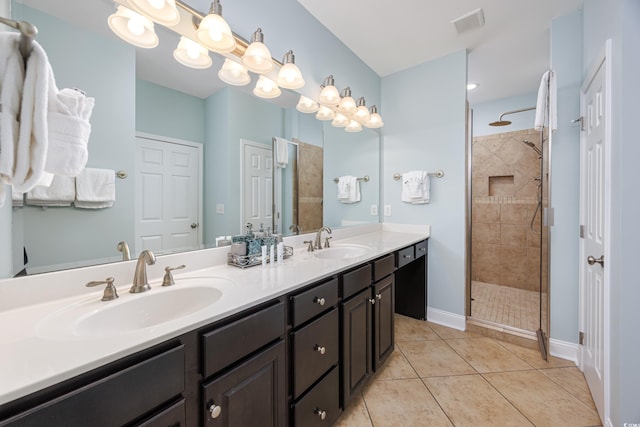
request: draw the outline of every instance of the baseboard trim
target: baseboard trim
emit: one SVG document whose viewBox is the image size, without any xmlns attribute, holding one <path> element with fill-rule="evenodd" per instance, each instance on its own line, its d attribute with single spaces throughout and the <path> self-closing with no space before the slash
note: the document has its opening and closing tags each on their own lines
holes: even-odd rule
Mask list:
<svg viewBox="0 0 640 427">
<path fill-rule="evenodd" d="M 430 307 L 427 307 L 427 320 L 430 322 L 462 331 L 466 330 L 466 317 L 464 316 L 434 308 Z"/>
<path fill-rule="evenodd" d="M 549 341 L 549 352 L 552 356 L 572 361 L 578 366 L 578 359 L 579 345 L 574 343 L 559 340 L 551 338 Z"/>
</svg>

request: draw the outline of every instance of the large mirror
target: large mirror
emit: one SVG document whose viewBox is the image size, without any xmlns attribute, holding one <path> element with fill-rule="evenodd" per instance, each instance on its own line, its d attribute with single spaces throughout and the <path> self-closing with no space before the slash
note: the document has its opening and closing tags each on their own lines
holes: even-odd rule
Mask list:
<svg viewBox="0 0 640 427">
<path fill-rule="evenodd" d="M 243 208 L 242 143 L 247 141 L 271 149 L 274 136 L 315 147 L 322 153 L 321 223 L 334 228 L 367 222 L 378 222 L 380 150 L 379 134 L 369 128 L 352 135 L 294 109 L 297 94 L 288 93 L 273 104 L 249 94 L 246 89 L 224 86 L 204 97 L 177 91 L 146 78 L 137 50 L 110 34 L 67 21 L 42 11 L 51 7 L 49 0 L 27 0 L 12 3 L 13 18 L 32 22 L 40 29 L 37 39 L 46 51 L 55 74 L 57 87 L 78 87 L 96 100 L 91 121 L 92 126 L 87 167 L 124 171 L 128 177 L 116 180 L 116 200 L 112 208 L 90 210 L 66 207 L 15 206 L 12 211 L 13 255 L 14 273 L 30 274 L 122 260 L 124 255 L 117 251 L 118 242 L 128 242 L 132 257 L 144 248 L 156 249 L 159 253 L 214 246 L 218 237 L 241 233 L 244 226 L 241 212 Z M 154 221 L 153 208 L 183 220 L 189 230 L 145 239 L 140 230 Z M 368 182 L 361 182 L 361 201 L 347 205 L 338 200 L 336 179 L 346 175 L 369 178 Z M 157 197 L 152 181 L 165 179 L 177 181 L 171 199 Z M 167 172 L 169 165 L 181 165 L 195 175 L 195 182 L 185 178 L 182 172 Z M 104 27 L 105 7 L 86 7 L 83 13 L 95 10 Z M 278 230 L 290 235 L 291 218 L 283 219 Z M 192 197 L 196 200 L 195 217 L 184 207 Z M 186 79 L 200 70 L 184 69 L 180 78 Z M 292 195 L 283 192 L 283 205 L 292 205 Z M 102 6 L 113 9 L 111 1 L 94 0 Z M 159 158 L 168 166 L 152 169 Z M 300 168 L 297 176 L 305 176 L 310 169 Z M 195 241 L 184 238 L 189 233 L 195 234 Z M 86 22 L 92 21 L 88 15 L 82 15 Z"/>
</svg>

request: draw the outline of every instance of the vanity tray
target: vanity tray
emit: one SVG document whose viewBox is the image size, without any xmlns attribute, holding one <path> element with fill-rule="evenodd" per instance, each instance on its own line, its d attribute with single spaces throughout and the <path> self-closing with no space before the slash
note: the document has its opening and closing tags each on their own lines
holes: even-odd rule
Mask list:
<svg viewBox="0 0 640 427">
<path fill-rule="evenodd" d="M 262 255 L 249 255 L 245 256 L 229 253 L 227 257 L 228 265 L 230 265 L 241 268 L 246 268 L 262 264 Z M 293 255 L 293 247 L 289 246 L 284 246 L 284 250 L 283 259 L 286 259 Z M 271 258 L 268 254 L 266 263 L 269 263 Z M 276 254 L 274 254 L 274 260 L 278 260 Z"/>
</svg>

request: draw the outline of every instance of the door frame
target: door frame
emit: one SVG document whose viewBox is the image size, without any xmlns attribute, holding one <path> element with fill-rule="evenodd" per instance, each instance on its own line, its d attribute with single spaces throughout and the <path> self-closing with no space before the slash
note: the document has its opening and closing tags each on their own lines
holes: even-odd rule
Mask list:
<svg viewBox="0 0 640 427">
<path fill-rule="evenodd" d="M 260 143 L 246 139 L 240 139 L 240 187 L 240 228 L 239 233 L 243 235 L 246 231 L 243 221 L 244 215 L 244 199 L 243 195 L 244 189 L 244 176 L 245 170 L 244 163 L 245 146 L 252 146 L 257 148 L 271 150 L 273 155 L 273 145 Z M 272 188 L 273 190 L 274 171 L 273 173 L 275 163 L 272 159 Z M 273 210 L 274 196 L 272 193 L 272 207 L 271 211 L 273 216 Z M 271 225 L 273 227 L 273 219 Z"/>
<path fill-rule="evenodd" d="M 182 145 L 194 148 L 198 151 L 198 178 L 197 207 L 198 222 L 199 224 L 197 231 L 197 245 L 200 246 L 203 244 L 203 194 L 204 190 L 203 169 L 203 144 L 185 140 L 137 131 L 135 134 L 135 142 L 139 138 L 158 142 Z M 137 236 L 137 221 L 134 228 L 134 235 Z M 136 177 L 138 171 L 136 169 Z"/>
<path fill-rule="evenodd" d="M 612 125 L 612 59 L 612 40 L 608 39 L 583 80 L 580 90 L 580 117 L 585 118 L 585 107 L 584 94 L 600 68 L 604 68 L 605 74 L 605 84 L 604 110 L 606 118 L 604 126 L 604 193 L 604 244 L 603 253 L 605 261 L 603 276 L 605 281 L 603 292 L 603 322 L 604 346 L 603 350 L 604 364 L 604 414 L 601 414 L 605 425 L 611 425 L 610 414 L 610 353 L 610 332 L 611 300 L 610 292 L 611 282 L 610 256 L 611 252 L 611 228 L 612 162 Z M 579 329 L 584 332 L 585 320 L 585 272 L 583 265 L 586 258 L 585 239 L 579 239 L 579 259 L 578 263 L 579 275 Z M 582 197 L 586 180 L 584 173 L 584 168 L 580 168 L 580 224 L 584 224 L 585 215 Z M 578 366 L 582 372 L 584 369 L 584 347 L 580 346 L 578 354 Z M 580 132 L 580 163 L 582 167 L 584 153 L 584 144 L 585 132 Z"/>
</svg>

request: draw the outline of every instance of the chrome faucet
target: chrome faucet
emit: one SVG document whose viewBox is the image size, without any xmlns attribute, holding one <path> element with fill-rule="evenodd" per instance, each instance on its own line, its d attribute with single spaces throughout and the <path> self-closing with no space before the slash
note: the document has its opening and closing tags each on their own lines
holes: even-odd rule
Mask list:
<svg viewBox="0 0 640 427">
<path fill-rule="evenodd" d="M 126 242 L 124 241 L 120 241 L 117 246 L 117 250 L 122 253 L 122 259 L 123 261 L 127 261 L 131 259 L 130 255 L 130 251 L 128 246 Z"/>
<path fill-rule="evenodd" d="M 139 255 L 135 270 L 132 287 L 130 289 L 129 293 L 138 293 L 146 291 L 150 289 L 147 278 L 146 269 L 146 264 L 151 265 L 155 264 L 156 260 L 155 256 L 152 251 L 148 250 L 144 250 Z"/>
<path fill-rule="evenodd" d="M 332 232 L 331 228 L 327 226 L 324 226 L 318 230 L 316 234 L 315 241 L 315 249 L 322 249 L 322 245 L 321 238 L 322 231 L 326 231 L 329 234 L 333 233 Z M 325 246 L 328 247 L 328 246 L 329 245 Z"/>
<path fill-rule="evenodd" d="M 299 235 L 301 230 L 302 230 L 300 226 L 296 224 L 291 224 L 289 228 L 290 231 L 294 232 L 295 235 Z"/>
</svg>

